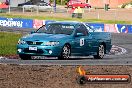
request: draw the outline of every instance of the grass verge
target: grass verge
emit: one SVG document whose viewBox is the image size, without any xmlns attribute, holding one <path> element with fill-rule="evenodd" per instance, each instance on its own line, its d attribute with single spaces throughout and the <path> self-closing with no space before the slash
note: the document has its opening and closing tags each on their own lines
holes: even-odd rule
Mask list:
<svg viewBox="0 0 132 88">
<path fill-rule="evenodd" d="M 107 20 L 97 19 L 93 19 L 81 18 L 83 19 L 75 18 L 68 17 L 66 18 L 62 17 L 58 17 L 44 16 L 34 16 L 30 15 L 32 16 L 26 15 L 22 15 L 14 14 L 10 14 L 6 13 L 8 14 L 2 13 L 0 15 L 1 17 L 14 18 L 20 18 L 33 19 L 47 20 L 52 20 L 65 21 L 66 20 L 71 21 L 75 20 L 74 21 L 89 22 L 98 23 L 104 23 L 115 24 L 119 23 L 117 24 L 132 24 L 132 21 L 125 21 L 111 20 Z"/>
<path fill-rule="evenodd" d="M 17 54 L 16 53 L 16 47 L 18 39 L 23 35 L 14 33 L 7 32 L 0 32 L 0 56 L 11 55 Z"/>
</svg>

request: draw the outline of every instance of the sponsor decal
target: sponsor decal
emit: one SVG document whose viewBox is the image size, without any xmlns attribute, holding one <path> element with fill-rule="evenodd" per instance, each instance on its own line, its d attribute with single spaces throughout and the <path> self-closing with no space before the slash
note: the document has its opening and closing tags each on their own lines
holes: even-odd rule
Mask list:
<svg viewBox="0 0 132 88">
<path fill-rule="evenodd" d="M 132 33 L 132 29 L 131 25 L 127 25 L 117 24 L 104 24 L 104 32 L 108 32 L 119 33 Z"/>
<path fill-rule="evenodd" d="M 38 29 L 39 28 L 44 24 L 43 20 L 40 20 L 37 19 L 33 20 L 33 28 Z"/>
<path fill-rule="evenodd" d="M 130 77 L 131 79 L 130 75 L 126 74 L 107 74 L 109 75 L 105 74 L 87 74 L 87 73 L 82 67 L 81 65 L 78 69 L 79 75 L 77 78 L 77 83 L 81 84 L 90 83 L 130 83 Z"/>
<path fill-rule="evenodd" d="M 83 46 L 84 44 L 84 38 L 81 38 L 80 41 L 80 46 Z"/>
<path fill-rule="evenodd" d="M 13 18 L 8 18 L 0 17 L 0 26 L 9 27 L 22 28 L 32 28 L 33 21 L 29 19 L 25 19 Z"/>
<path fill-rule="evenodd" d="M 118 33 L 120 32 L 116 29 L 114 24 L 104 24 L 104 32 L 109 32 Z"/>
<path fill-rule="evenodd" d="M 120 33 L 128 33 L 128 29 L 127 25 L 115 24 L 115 27 L 119 34 Z"/>
<path fill-rule="evenodd" d="M 86 23 L 86 25 L 89 25 L 93 30 L 94 28 L 95 32 L 103 32 L 104 30 L 104 24 L 96 23 Z M 89 31 L 91 32 L 90 29 Z"/>
<path fill-rule="evenodd" d="M 128 29 L 128 33 L 132 33 L 132 25 L 127 25 Z"/>
<path fill-rule="evenodd" d="M 34 19 L 36 20 L 29 19 L 15 18 L 10 18 L 0 17 L 0 26 L 8 27 L 17 28 L 33 28 L 37 29 L 43 25 L 45 25 L 52 22 L 56 22 L 55 21 L 51 20 L 42 20 Z M 95 23 L 86 23 L 84 24 L 88 25 L 96 31 L 94 32 L 106 32 L 121 33 L 132 33 L 132 25 L 115 24 L 109 24 Z M 91 32 L 93 32 L 93 30 L 88 30 Z"/>
</svg>

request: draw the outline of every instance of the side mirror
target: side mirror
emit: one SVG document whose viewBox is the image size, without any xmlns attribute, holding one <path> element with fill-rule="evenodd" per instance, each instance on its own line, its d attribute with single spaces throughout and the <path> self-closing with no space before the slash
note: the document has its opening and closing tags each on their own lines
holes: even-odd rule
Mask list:
<svg viewBox="0 0 132 88">
<path fill-rule="evenodd" d="M 35 33 L 35 31 L 31 31 L 31 34 Z"/>
<path fill-rule="evenodd" d="M 82 33 L 78 33 L 77 32 L 76 37 L 84 36 L 84 34 Z"/>
</svg>

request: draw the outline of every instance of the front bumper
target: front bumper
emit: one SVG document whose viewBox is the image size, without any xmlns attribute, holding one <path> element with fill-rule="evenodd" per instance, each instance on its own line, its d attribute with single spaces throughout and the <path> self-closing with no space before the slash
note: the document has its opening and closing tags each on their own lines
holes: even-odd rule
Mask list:
<svg viewBox="0 0 132 88">
<path fill-rule="evenodd" d="M 34 56 L 51 56 L 55 57 L 60 56 L 62 50 L 62 46 L 39 46 L 29 45 L 31 46 L 27 45 L 17 45 L 17 54 L 26 54 Z M 37 50 L 29 50 L 29 47 L 37 47 Z"/>
</svg>

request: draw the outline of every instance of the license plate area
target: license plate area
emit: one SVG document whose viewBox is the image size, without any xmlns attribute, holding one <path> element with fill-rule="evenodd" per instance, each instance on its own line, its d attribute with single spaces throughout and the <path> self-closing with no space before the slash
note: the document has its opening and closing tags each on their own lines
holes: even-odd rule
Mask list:
<svg viewBox="0 0 132 88">
<path fill-rule="evenodd" d="M 34 46 L 30 47 L 29 46 L 29 50 L 37 51 L 37 47 L 32 47 Z"/>
</svg>

